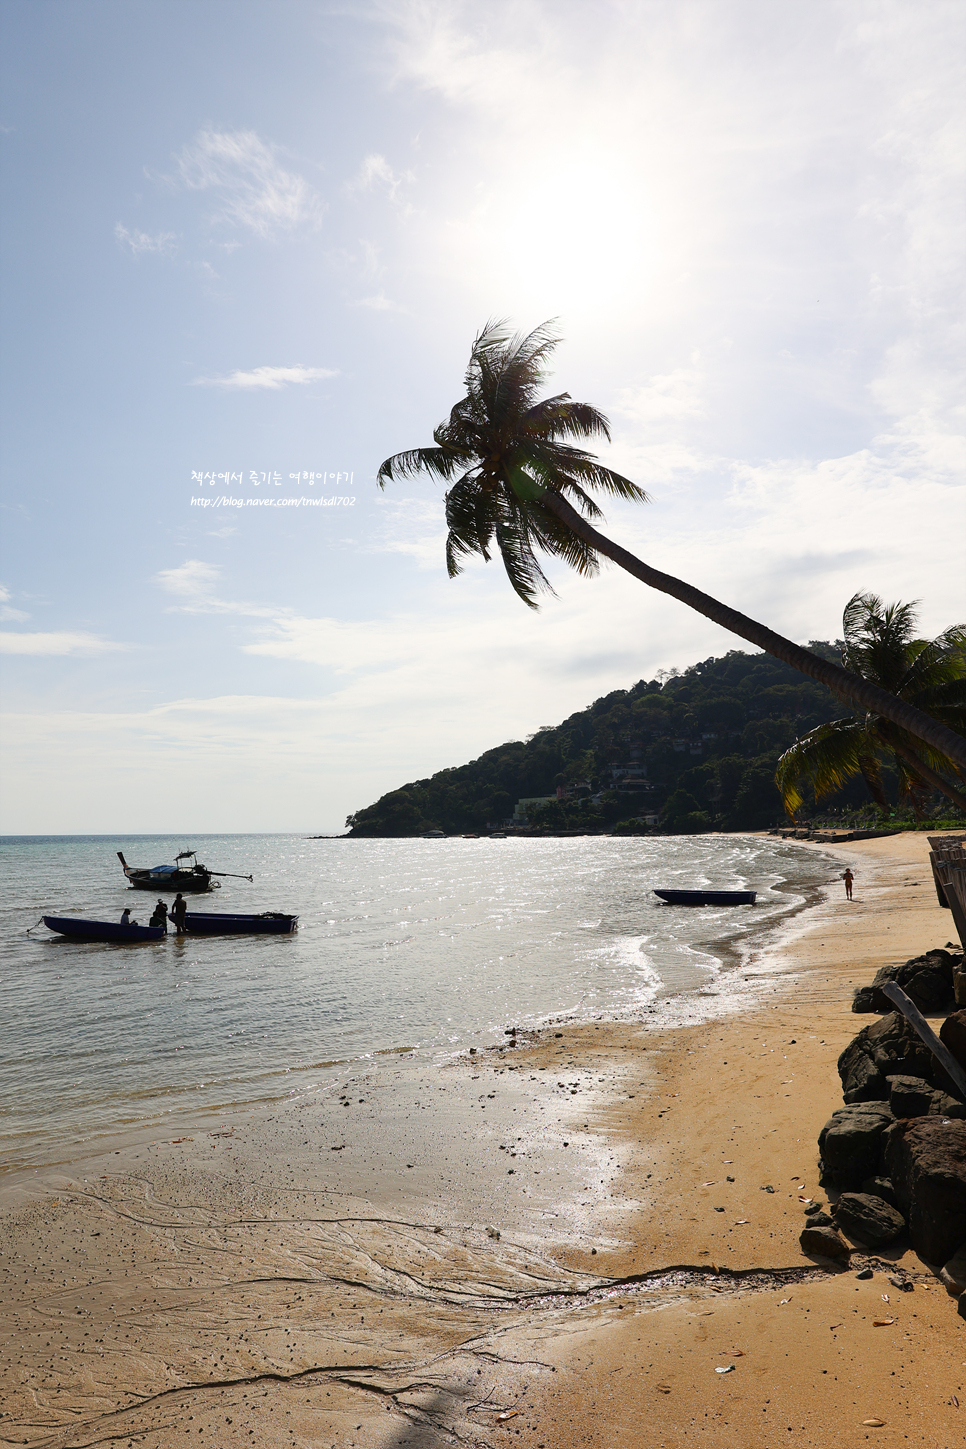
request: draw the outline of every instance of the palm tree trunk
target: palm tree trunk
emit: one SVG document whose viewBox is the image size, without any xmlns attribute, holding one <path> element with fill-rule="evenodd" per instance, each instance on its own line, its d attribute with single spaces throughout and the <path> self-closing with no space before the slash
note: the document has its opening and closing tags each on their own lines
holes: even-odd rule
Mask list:
<svg viewBox="0 0 966 1449">
<path fill-rule="evenodd" d="M 905 744 L 891 737 L 891 731 L 888 740 L 888 748 L 903 759 L 906 763 L 925 783 L 943 794 L 966 814 L 966 797 L 949 782 L 942 777 Z"/>
<path fill-rule="evenodd" d="M 961 767 L 966 767 L 966 741 L 942 723 L 844 669 L 816 655 L 681 580 L 652 568 L 597 531 L 556 491 L 548 488 L 539 497 L 539 506 L 552 513 L 594 549 L 649 586 L 674 597 L 726 629 L 828 687 L 840 700 L 890 720 L 908 733 L 918 737 Z"/>
</svg>

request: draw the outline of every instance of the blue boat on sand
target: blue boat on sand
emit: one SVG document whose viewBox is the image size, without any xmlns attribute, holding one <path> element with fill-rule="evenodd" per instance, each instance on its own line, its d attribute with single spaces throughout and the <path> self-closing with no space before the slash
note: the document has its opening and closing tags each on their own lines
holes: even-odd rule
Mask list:
<svg viewBox="0 0 966 1449">
<path fill-rule="evenodd" d="M 125 943 L 163 940 L 166 933 L 164 928 L 114 922 L 94 921 L 81 918 L 49 916 L 41 918 L 48 929 L 69 938 L 93 942 L 116 942 Z"/>
</svg>

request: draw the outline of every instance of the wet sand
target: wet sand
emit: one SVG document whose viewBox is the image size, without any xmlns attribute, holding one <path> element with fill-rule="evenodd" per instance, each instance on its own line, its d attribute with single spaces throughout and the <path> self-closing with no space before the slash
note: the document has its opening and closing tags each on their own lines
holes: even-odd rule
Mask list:
<svg viewBox="0 0 966 1449">
<path fill-rule="evenodd" d="M 869 1282 L 811 1263 L 798 1248 L 803 1196 L 817 1196 L 815 1136 L 841 1097 L 834 1059 L 864 1021 L 849 1013 L 850 992 L 886 961 L 899 961 L 951 939 L 952 918 L 937 906 L 922 835 L 822 848 L 856 870 L 856 900 L 848 907 L 839 888 L 791 924 L 785 943 L 743 968 L 748 1008 L 719 1022 L 659 1032 L 633 1022 L 560 1027 L 437 1070 L 410 1061 L 340 1079 L 340 1090 L 263 1115 L 239 1113 L 61 1169 L 24 1176 L 5 1187 L 0 1285 L 0 1445 L 177 1444 L 324 1446 L 538 1445 L 812 1444 L 827 1449 L 864 1442 L 959 1445 L 966 1427 L 966 1321 L 913 1253 L 881 1257 Z M 898 1266 L 915 1280 L 914 1293 L 898 1293 L 887 1277 Z"/>
</svg>

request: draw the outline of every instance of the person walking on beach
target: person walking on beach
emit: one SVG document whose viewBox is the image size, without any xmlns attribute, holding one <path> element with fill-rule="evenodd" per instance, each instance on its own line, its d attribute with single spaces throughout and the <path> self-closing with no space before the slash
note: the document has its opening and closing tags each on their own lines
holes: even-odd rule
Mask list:
<svg viewBox="0 0 966 1449">
<path fill-rule="evenodd" d="M 845 884 L 846 897 L 850 902 L 853 898 L 853 883 L 854 877 L 850 868 L 847 868 L 842 878 Z"/>
<path fill-rule="evenodd" d="M 185 917 L 187 910 L 187 905 L 180 891 L 178 892 L 172 907 L 172 913 L 174 917 L 177 933 L 182 935 L 185 931 Z"/>
</svg>

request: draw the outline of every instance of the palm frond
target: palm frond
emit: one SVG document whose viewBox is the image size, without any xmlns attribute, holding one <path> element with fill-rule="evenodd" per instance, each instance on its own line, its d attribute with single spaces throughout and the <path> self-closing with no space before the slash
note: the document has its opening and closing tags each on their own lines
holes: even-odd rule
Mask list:
<svg viewBox="0 0 966 1449">
<path fill-rule="evenodd" d="M 424 471 L 440 479 L 447 480 L 465 461 L 456 450 L 444 447 L 430 448 L 417 448 L 391 456 L 380 465 L 376 479 L 381 488 L 385 487 L 386 482 L 415 476 Z"/>
<path fill-rule="evenodd" d="M 786 811 L 792 816 L 805 799 L 801 787 L 806 782 L 811 784 L 816 800 L 840 788 L 851 778 L 868 770 L 877 777 L 878 767 L 870 738 L 866 730 L 852 718 L 843 718 L 817 727 L 796 741 L 781 755 L 776 769 L 775 782 L 781 794 Z"/>
</svg>

